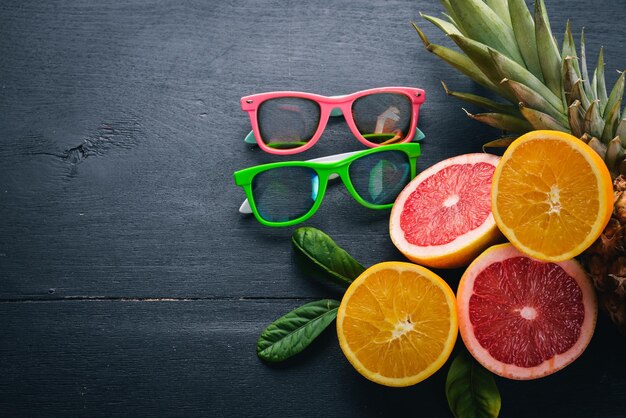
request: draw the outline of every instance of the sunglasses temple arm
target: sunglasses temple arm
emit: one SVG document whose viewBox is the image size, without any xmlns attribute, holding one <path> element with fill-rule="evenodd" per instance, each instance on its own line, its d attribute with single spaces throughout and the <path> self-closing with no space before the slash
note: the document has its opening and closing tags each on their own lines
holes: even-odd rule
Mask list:
<svg viewBox="0 0 626 418">
<path fill-rule="evenodd" d="M 425 136 L 423 132 L 417 128 L 414 136 L 412 140 L 412 142 L 420 142 L 423 138 L 424 140 Z M 244 139 L 245 142 L 249 144 L 257 144 L 253 131 L 250 131 L 248 134 Z M 341 110 L 339 109 L 335 109 L 331 112 L 331 116 L 337 116 L 341 115 Z M 335 111 L 339 112 L 337 113 L 339 114 L 334 114 Z"/>
<path fill-rule="evenodd" d="M 339 154 L 307 160 L 307 162 L 333 162 L 340 161 L 362 151 L 354 151 L 356 152 L 351 152 Z M 249 214 L 253 213 L 247 198 L 241 205 L 239 209 L 239 213 L 245 214 Z M 336 178 L 339 176 L 334 173 L 327 177 L 331 180 Z"/>
<path fill-rule="evenodd" d="M 248 199 L 246 199 L 241 205 L 239 209 L 239 213 L 244 214 L 251 214 L 252 212 Z"/>
<path fill-rule="evenodd" d="M 246 136 L 244 139 L 245 142 L 249 144 L 255 144 L 257 143 L 254 135 L 253 131 L 250 131 Z"/>
<path fill-rule="evenodd" d="M 414 136 L 411 141 L 412 142 L 419 142 L 425 138 L 425 134 L 418 128 L 416 127 Z"/>
</svg>

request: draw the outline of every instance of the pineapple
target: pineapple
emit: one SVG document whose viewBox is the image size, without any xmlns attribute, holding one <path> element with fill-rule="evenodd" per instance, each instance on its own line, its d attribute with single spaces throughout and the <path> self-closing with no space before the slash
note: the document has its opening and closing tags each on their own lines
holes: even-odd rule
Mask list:
<svg viewBox="0 0 626 418">
<path fill-rule="evenodd" d="M 583 31 L 580 41 L 580 56 L 577 52 L 568 21 L 561 49 L 552 33 L 544 1 L 536 0 L 532 14 L 523 0 L 440 0 L 446 11 L 441 18 L 421 14 L 423 18 L 432 23 L 452 39 L 460 51 L 431 43 L 419 26 L 413 24 L 427 50 L 433 53 L 458 70 L 505 100 L 499 101 L 473 94 L 450 91 L 444 83 L 447 94 L 487 109 L 486 114 L 468 114 L 471 118 L 511 133 L 521 134 L 534 129 L 550 129 L 571 133 L 587 143 L 603 158 L 614 179 L 614 215 L 599 238 L 580 258 L 595 283 L 601 305 L 622 331 L 626 332 L 626 193 L 626 109 L 621 109 L 626 76 L 623 71 L 609 94 L 607 90 L 604 75 L 604 57 L 601 49 L 597 65 L 591 79 L 588 74 Z M 512 138 L 504 138 L 485 145 L 501 146 L 511 142 Z"/>
</svg>

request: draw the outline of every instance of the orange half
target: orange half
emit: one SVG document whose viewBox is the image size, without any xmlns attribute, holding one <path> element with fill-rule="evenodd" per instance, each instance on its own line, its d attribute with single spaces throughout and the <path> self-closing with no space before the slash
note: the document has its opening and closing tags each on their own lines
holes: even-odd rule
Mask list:
<svg viewBox="0 0 626 418">
<path fill-rule="evenodd" d="M 399 262 L 386 262 L 372 266 L 360 275 L 348 288 L 339 307 L 337 319 L 337 329 L 340 346 L 346 357 L 356 370 L 369 380 L 388 386 L 409 386 L 422 381 L 437 371 L 449 357 L 457 337 L 458 329 L 454 294 L 445 281 L 429 270 L 415 264 Z"/>
<path fill-rule="evenodd" d="M 509 146 L 495 170 L 492 186 L 492 210 L 497 226 L 513 245 L 526 254 L 539 260 L 556 262 L 570 259 L 580 254 L 596 240 L 610 219 L 613 207 L 613 191 L 610 173 L 600 156 L 583 142 L 572 135 L 556 131 L 533 131 L 520 137 Z"/>
</svg>

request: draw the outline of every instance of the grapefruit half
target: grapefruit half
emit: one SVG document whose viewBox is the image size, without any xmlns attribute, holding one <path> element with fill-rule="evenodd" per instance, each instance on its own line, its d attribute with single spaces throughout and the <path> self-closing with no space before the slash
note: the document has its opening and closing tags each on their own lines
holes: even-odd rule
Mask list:
<svg viewBox="0 0 626 418">
<path fill-rule="evenodd" d="M 410 260 L 426 266 L 440 268 L 454 268 L 466 265 L 486 248 L 502 239 L 491 211 L 491 183 L 495 169 L 499 161 L 499 156 L 478 153 L 457 156 L 440 162 L 423 171 L 410 182 L 400 194 L 396 200 L 390 215 L 390 236 L 395 246 Z"/>
<path fill-rule="evenodd" d="M 546 263 L 527 256 L 508 243 L 491 247 L 478 257 L 468 268 L 461 279 L 457 293 L 457 309 L 460 332 L 465 345 L 478 362 L 494 373 L 507 378 L 522 380 L 534 379 L 551 374 L 568 365 L 581 355 L 590 341 L 594 331 L 597 315 L 597 304 L 593 286 L 581 266 L 574 259 L 555 263 Z"/>
</svg>

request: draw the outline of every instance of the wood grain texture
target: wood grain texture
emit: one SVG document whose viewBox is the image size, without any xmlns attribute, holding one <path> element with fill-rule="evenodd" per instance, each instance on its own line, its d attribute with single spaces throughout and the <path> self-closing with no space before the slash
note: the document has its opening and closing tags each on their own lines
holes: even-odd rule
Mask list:
<svg viewBox="0 0 626 418">
<path fill-rule="evenodd" d="M 374 416 L 399 415 L 448 416 L 441 373 L 415 387 L 398 391 L 376 386 L 359 377 L 343 358 L 330 331 L 310 353 L 284 367 L 268 367 L 255 358 L 254 343 L 263 326 L 300 303 L 337 294 L 302 273 L 294 263 L 289 240 L 294 228 L 269 229 L 236 212 L 244 196 L 231 180 L 234 170 L 280 159 L 245 145 L 242 139 L 251 127 L 237 100 L 245 94 L 282 89 L 302 90 L 332 95 L 385 85 L 416 85 L 429 94 L 419 120 L 426 135 L 420 168 L 457 154 L 480 151 L 480 145 L 499 133 L 463 117 L 462 104 L 446 96 L 439 83 L 443 79 L 452 89 L 474 92 L 481 90 L 425 51 L 410 24 L 422 12 L 437 15 L 442 9 L 435 0 L 345 0 L 297 2 L 293 0 L 193 1 L 0 1 L 0 316 L 4 325 L 0 337 L 0 415 L 71 415 Z M 503 392 L 503 416 L 626 416 L 626 341 L 605 324 L 582 358 L 563 372 L 537 382 L 498 381 Z M 321 208 L 307 224 L 324 230 L 364 265 L 402 258 L 388 239 L 388 212 L 373 212 L 358 205 L 343 188 L 330 189 Z M 607 0 L 598 8 L 579 0 L 550 0 L 546 3 L 559 37 L 568 17 L 576 30 L 586 27 L 587 52 L 592 62 L 601 44 L 606 46 L 607 82 L 616 80 L 614 69 L 626 69 L 626 29 L 620 23 L 626 16 L 623 0 Z M 344 122 L 332 122 L 316 147 L 299 156 L 304 159 L 360 149 Z M 424 25 L 433 42 L 450 44 L 434 28 Z M 455 288 L 461 270 L 440 272 Z"/>
<path fill-rule="evenodd" d="M 304 417 L 323 416 L 412 416 L 449 417 L 444 393 L 445 373 L 438 373 L 416 386 L 398 389 L 379 386 L 360 377 L 341 354 L 333 327 L 329 328 L 306 350 L 288 362 L 276 365 L 264 364 L 255 354 L 256 339 L 267 324 L 305 301 L 293 300 L 125 301 L 51 301 L 0 304 L 3 329 L 0 335 L 0 416 L 46 416 L 50 415 L 113 416 L 125 415 L 160 416 L 217 416 L 221 417 L 264 416 Z M 617 417 L 623 414 L 625 364 L 623 360 L 623 345 L 619 344 L 612 324 L 601 320 L 597 334 L 581 359 L 555 375 L 531 383 L 497 379 L 503 400 L 502 417 Z"/>
</svg>

